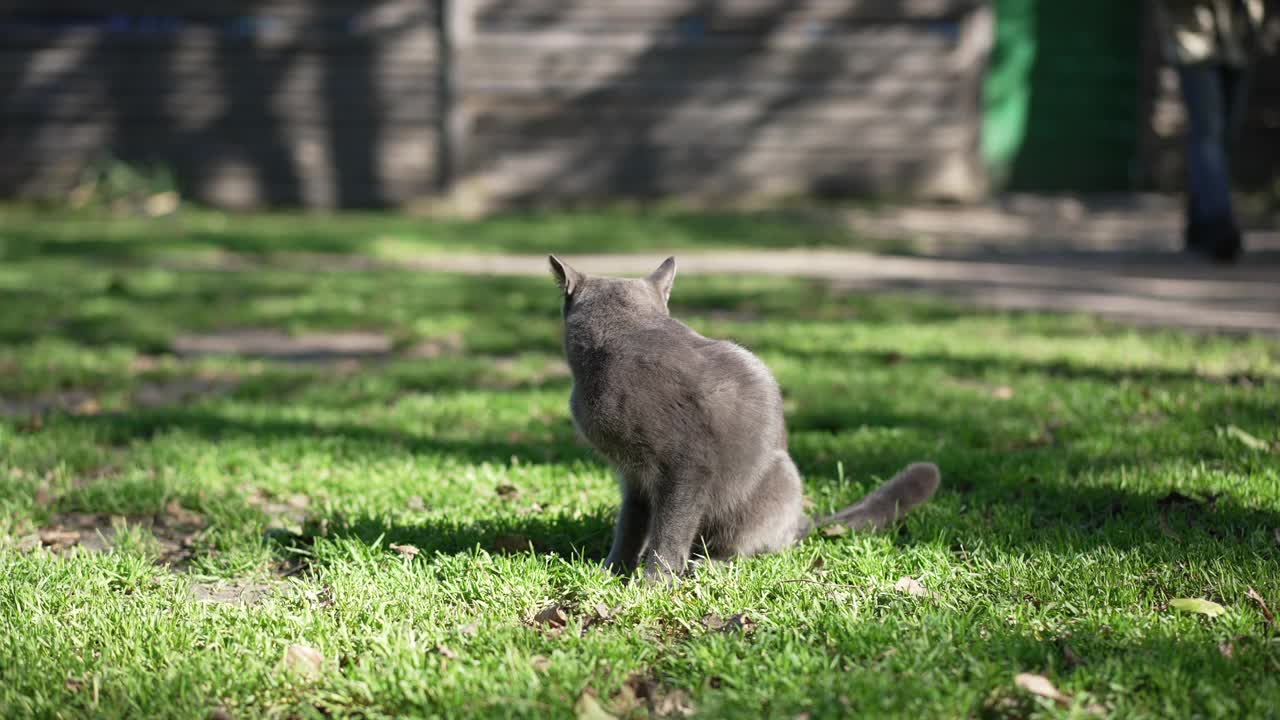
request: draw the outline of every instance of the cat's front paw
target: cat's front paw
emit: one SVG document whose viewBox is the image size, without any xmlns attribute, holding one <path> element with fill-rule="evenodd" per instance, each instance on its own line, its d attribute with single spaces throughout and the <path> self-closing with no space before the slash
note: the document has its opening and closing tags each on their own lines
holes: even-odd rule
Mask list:
<svg viewBox="0 0 1280 720">
<path fill-rule="evenodd" d="M 665 562 L 661 556 L 654 554 L 646 559 L 644 577 L 645 584 L 651 586 L 673 586 L 684 572 L 687 562 L 682 560 L 676 564 Z"/>
<path fill-rule="evenodd" d="M 624 577 L 632 574 L 635 569 L 635 564 L 626 562 L 626 561 L 611 555 L 603 561 L 604 568 L 613 574 L 619 576 Z"/>
</svg>

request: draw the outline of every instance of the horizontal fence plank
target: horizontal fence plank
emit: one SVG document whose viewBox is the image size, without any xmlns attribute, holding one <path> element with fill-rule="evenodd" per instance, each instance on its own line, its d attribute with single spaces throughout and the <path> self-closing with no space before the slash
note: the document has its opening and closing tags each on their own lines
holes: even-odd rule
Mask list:
<svg viewBox="0 0 1280 720">
<path fill-rule="evenodd" d="M 606 24 L 625 25 L 692 17 L 702 18 L 709 27 L 734 27 L 768 18 L 790 17 L 808 20 L 839 20 L 865 22 L 911 19 L 933 19 L 955 17 L 968 12 L 981 3 L 970 0 L 726 0 L 692 3 L 687 0 L 528 0 L 475 0 L 474 5 L 475 21 L 478 26 L 594 26 Z"/>
<path fill-rule="evenodd" d="M 527 133 L 500 134 L 480 131 L 471 134 L 471 148 L 482 147 L 496 153 L 521 151 L 529 147 L 544 147 L 559 144 L 592 148 L 597 151 L 624 154 L 639 146 L 661 152 L 691 146 L 722 149 L 726 152 L 772 148 L 836 152 L 909 148 L 922 152 L 963 147 L 978 137 L 973 129 L 962 124 L 924 129 L 883 124 L 871 127 L 845 126 L 809 126 L 789 124 L 773 124 L 747 130 L 722 130 L 717 128 L 659 127 L 627 132 L 614 128 L 581 128 L 576 135 L 547 135 Z"/>
<path fill-rule="evenodd" d="M 419 26 L 411 25 L 372 28 L 317 26 L 298 24 L 282 24 L 254 33 L 227 32 L 218 28 L 196 27 L 167 32 L 135 33 L 112 32 L 91 27 L 41 27 L 0 23 L 0 44 L 9 49 L 37 49 L 57 44 L 70 45 L 94 44 L 133 51 L 182 46 L 218 46 L 242 49 L 277 50 L 295 48 L 322 50 L 339 50 L 369 48 L 416 31 Z M 423 41 L 424 45 L 434 46 L 434 39 Z"/>
<path fill-rule="evenodd" d="M 894 25 L 885 28 L 863 29 L 835 34 L 817 34 L 810 32 L 773 32 L 762 38 L 710 37 L 691 39 L 677 33 L 641 32 L 595 33 L 549 30 L 519 32 L 503 31 L 477 33 L 466 45 L 464 51 L 468 54 L 513 53 L 507 57 L 520 57 L 522 53 L 573 50 L 577 52 L 638 52 L 655 51 L 672 52 L 691 51 L 729 53 L 825 49 L 834 52 L 872 53 L 878 51 L 900 51 L 906 47 L 919 51 L 946 51 L 955 47 L 957 37 L 951 32 L 923 32 L 919 29 Z"/>
<path fill-rule="evenodd" d="M 439 121 L 439 112 L 434 95 L 423 92 L 394 97 L 369 94 L 331 97 L 310 93 L 222 93 L 183 92 L 148 98 L 144 95 L 113 96 L 104 88 L 97 91 L 78 93 L 55 92 L 25 95 L 0 106 L 0 122 L 10 125 L 33 124 L 83 119 L 135 124 L 175 123 L 181 126 L 217 124 L 242 124 L 247 120 L 259 118 L 264 122 L 306 121 L 315 118 L 333 118 L 343 124 L 418 124 L 429 126 Z"/>
<path fill-rule="evenodd" d="M 458 60 L 458 71 L 466 82 L 493 82 L 499 79 L 558 81 L 592 81 L 619 80 L 668 81 L 673 77 L 703 78 L 722 76 L 773 79 L 833 81 L 850 79 L 864 81 L 884 78 L 932 80 L 979 72 L 977 65 L 966 67 L 952 63 L 950 53 L 909 50 L 902 52 L 835 52 L 798 50 L 706 52 L 686 48 L 680 52 L 660 53 L 648 56 L 627 52 L 557 50 L 524 54 L 517 58 L 507 53 L 482 53 L 480 48 L 470 52 Z"/>
</svg>

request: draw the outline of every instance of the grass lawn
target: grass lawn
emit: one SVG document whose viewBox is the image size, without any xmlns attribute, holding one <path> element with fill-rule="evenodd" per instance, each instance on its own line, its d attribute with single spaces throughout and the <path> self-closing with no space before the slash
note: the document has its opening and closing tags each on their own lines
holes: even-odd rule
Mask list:
<svg viewBox="0 0 1280 720">
<path fill-rule="evenodd" d="M 173 255 L 282 249 L 378 254 L 376 238 L 416 232 L 421 245 L 528 251 L 716 246 L 744 227 L 763 245 L 781 241 L 757 217 L 681 215 L 681 234 L 646 240 L 662 215 L 524 216 L 471 226 L 360 216 L 330 221 L 261 215 L 244 223 L 211 214 L 161 222 L 61 218 L 11 208 L 0 214 L 0 717 L 586 717 L 696 714 L 703 717 L 1276 717 L 1280 707 L 1280 633 L 1249 589 L 1280 614 L 1280 342 L 1127 329 L 1082 316 L 994 313 L 890 295 L 846 294 L 818 283 L 749 277 L 677 278 L 672 309 L 702 332 L 737 339 L 766 359 L 785 388 L 793 452 L 817 512 L 849 504 L 912 459 L 934 459 L 945 473 L 939 496 L 892 533 L 814 538 L 783 554 L 702 568 L 672 589 L 651 590 L 607 576 L 597 565 L 607 549 L 617 490 L 607 468 L 574 437 L 567 410 L 569 382 L 559 354 L 558 294 L 549 278 L 480 278 L 391 271 L 298 271 L 275 265 L 216 272 L 168 262 Z M 365 357 L 308 350 L 306 358 L 174 353 L 246 327 L 303 340 L 356 330 L 386 341 Z M 1042 675 L 1060 691 L 1056 701 L 1017 686 L 1018 673 Z M 1214 617 L 1178 610 L 1178 598 L 1211 599 L 1225 610 Z M 777 233 L 804 231 L 778 220 Z"/>
</svg>

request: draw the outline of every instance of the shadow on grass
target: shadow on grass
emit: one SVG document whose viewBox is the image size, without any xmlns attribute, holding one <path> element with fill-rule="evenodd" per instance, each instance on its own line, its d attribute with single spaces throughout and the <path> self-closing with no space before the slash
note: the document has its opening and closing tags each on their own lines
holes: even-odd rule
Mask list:
<svg viewBox="0 0 1280 720">
<path fill-rule="evenodd" d="M 1098 456 L 1063 448 L 1039 448 L 1013 453 L 996 449 L 951 448 L 933 457 L 945 470 L 942 490 L 922 521 L 908 520 L 893 536 L 901 543 L 943 536 L 959 548 L 980 546 L 1012 552 L 1083 552 L 1102 547 L 1137 549 L 1155 561 L 1176 561 L 1184 543 L 1210 543 L 1225 555 L 1277 553 L 1271 533 L 1280 526 L 1280 512 L 1243 506 L 1227 491 L 1204 502 L 1170 502 L 1167 489 L 1155 492 L 1075 483 L 1075 473 L 1140 468 L 1157 469 L 1159 463 L 1213 461 L 1194 449 L 1160 456 L 1158 463 L 1147 453 L 1120 446 Z M 505 465 L 513 461 L 555 464 L 598 462 L 590 449 L 576 443 L 565 433 L 545 442 L 520 440 L 429 438 L 369 426 L 230 418 L 197 409 L 61 418 L 55 421 L 94 426 L 108 442 L 127 443 L 178 430 L 212 440 L 247 435 L 260 444 L 329 438 L 351 443 L 347 450 L 376 456 L 401 453 L 445 456 L 476 464 Z M 391 524 L 374 517 L 335 519 L 333 525 L 364 541 L 410 543 L 427 552 L 459 553 L 480 547 L 497 552 L 533 551 L 598 558 L 607 549 L 612 519 L 612 509 L 576 518 L 559 515 L 496 516 L 463 521 L 433 519 L 409 524 Z M 887 477 L 917 456 L 914 448 L 886 446 L 850 459 L 846 466 L 850 478 Z M 825 486 L 822 477 L 809 477 L 808 487 L 832 495 L 863 491 Z M 795 456 L 802 469 L 817 463 L 810 449 L 796 448 Z M 854 502 L 856 496 L 832 498 L 839 503 Z"/>
</svg>

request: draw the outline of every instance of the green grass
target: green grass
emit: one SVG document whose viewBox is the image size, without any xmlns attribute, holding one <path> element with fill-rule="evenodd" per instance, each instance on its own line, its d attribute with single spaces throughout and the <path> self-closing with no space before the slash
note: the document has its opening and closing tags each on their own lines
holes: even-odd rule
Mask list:
<svg viewBox="0 0 1280 720">
<path fill-rule="evenodd" d="M 393 217 L 380 213 L 265 213 L 238 215 L 203 209 L 186 210 L 157 220 L 141 215 L 111 216 L 97 209 L 53 213 L 34 207 L 0 204 L 0 259 L 90 254 L 116 260 L 155 258 L 176 252 L 233 253 L 260 255 L 295 252 L 322 253 L 356 253 L 386 258 L 441 251 L 535 253 L 554 251 L 568 254 L 609 251 L 775 248 L 823 246 L 883 250 L 907 250 L 905 242 L 875 240 L 855 235 L 817 208 L 744 212 L 695 211 L 673 207 L 513 212 L 477 220 Z"/>
<path fill-rule="evenodd" d="M 890 295 L 842 294 L 818 283 L 747 277 L 678 278 L 673 310 L 703 332 L 737 339 L 763 356 L 784 385 L 794 454 L 817 512 L 848 504 L 912 459 L 933 458 L 945 472 L 940 495 L 893 533 L 811 539 L 788 553 L 702 568 L 672 589 L 649 590 L 601 572 L 617 497 L 609 471 L 573 436 L 558 349 L 558 296 L 549 278 L 474 278 L 403 272 L 300 272 L 273 266 L 230 272 L 175 269 L 152 254 L 272 246 L 275 231 L 291 249 L 309 249 L 293 217 L 260 216 L 187 245 L 164 224 L 116 220 L 95 231 L 84 217 L 56 220 L 25 210 L 0 232 L 0 538 L 0 717 L 206 717 L 219 706 L 235 717 L 566 717 L 585 687 L 608 709 L 624 710 L 624 687 L 651 689 L 666 710 L 682 692 L 700 717 L 1006 717 L 1083 715 L 1095 703 L 1110 717 L 1275 717 L 1280 703 L 1280 635 L 1246 594 L 1250 586 L 1280 611 L 1280 344 L 1270 339 L 1131 330 L 1082 316 L 994 313 Z M 178 335 L 241 327 L 384 332 L 395 341 L 393 354 L 359 361 L 295 363 L 251 358 L 188 358 L 167 352 Z M 38 529 L 77 523 L 75 513 L 103 513 L 98 525 L 119 528 L 107 552 L 18 549 Z M 1043 673 L 1075 703 L 1062 708 L 1014 687 L 1017 672 Z M 281 660 L 293 642 L 318 648 L 325 661 L 314 677 L 286 671 Z M 494 221 L 506 237 L 542 238 L 546 228 L 580 221 L 547 217 Z M 601 214 L 591 222 L 637 241 L 661 219 Z M 334 227 L 367 227 L 367 237 L 410 230 L 416 221 L 361 216 L 334 220 Z M 202 378 L 223 390 L 164 404 L 140 398 Z M 265 596 L 240 604 L 201 599 L 222 583 L 253 583 Z M 1227 609 L 1214 619 L 1169 609 L 1173 598 L 1210 598 Z M 756 624 L 752 633 L 709 630 L 703 617 L 742 613 Z M 566 607 L 569 626 L 556 632 L 529 620 L 552 602 Z M 345 253 L 376 251 L 333 230 L 315 241 Z M 146 527 L 153 517 L 182 526 L 178 505 L 200 516 L 192 528 Z M 901 577 L 916 577 L 934 596 L 896 592 Z M 717 233 L 688 229 L 688 247 L 717 245 Z M 405 560 L 390 544 L 413 544 L 421 554 Z"/>
</svg>

